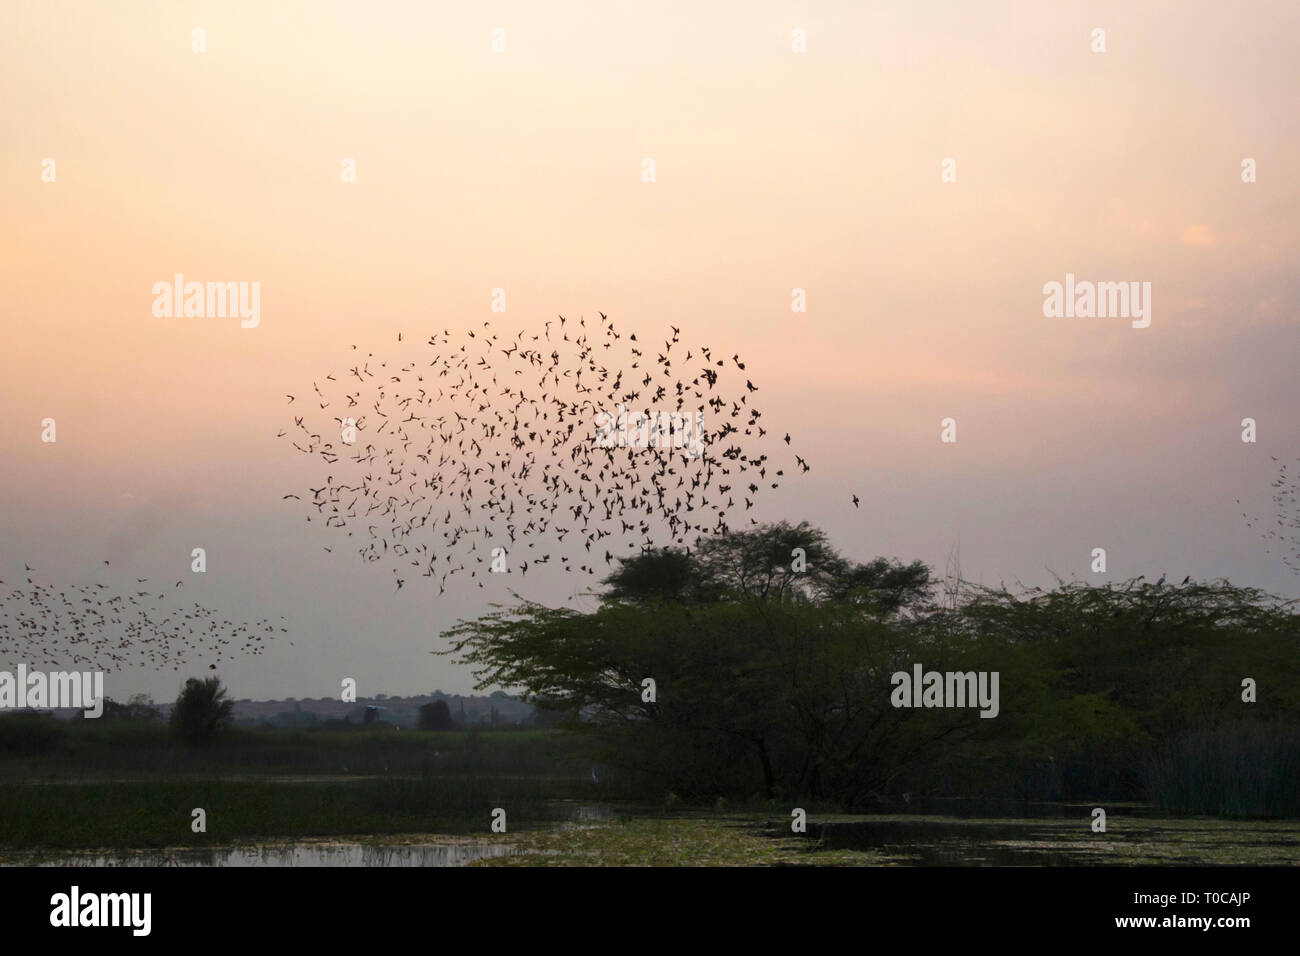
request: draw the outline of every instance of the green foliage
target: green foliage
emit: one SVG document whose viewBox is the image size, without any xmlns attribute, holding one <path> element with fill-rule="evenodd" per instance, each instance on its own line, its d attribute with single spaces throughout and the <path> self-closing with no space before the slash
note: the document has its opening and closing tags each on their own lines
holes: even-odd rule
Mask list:
<svg viewBox="0 0 1300 956">
<path fill-rule="evenodd" d="M 0 716 L 0 755 L 45 756 L 53 754 L 65 744 L 67 733 L 65 725 L 50 714 L 18 713 Z"/>
<path fill-rule="evenodd" d="M 826 535 L 806 522 L 794 527 L 785 521 L 742 532 L 730 532 L 703 540 L 698 546 L 696 559 L 701 575 L 714 582 L 717 588 L 732 599 L 752 598 L 778 601 L 788 598 L 810 598 L 824 594 L 846 570 L 849 565 L 832 548 Z M 795 571 L 796 549 L 803 549 L 805 568 L 801 571 Z"/>
<path fill-rule="evenodd" d="M 171 715 L 171 725 L 175 733 L 187 742 L 196 745 L 207 745 L 217 732 L 232 720 L 234 701 L 227 699 L 227 691 L 216 676 L 203 679 L 189 678 L 177 699 Z"/>
<path fill-rule="evenodd" d="M 106 697 L 103 702 L 103 711 L 99 719 L 110 720 L 161 721 L 162 717 L 161 713 L 148 696 L 141 694 L 136 694 L 125 705 Z"/>
<path fill-rule="evenodd" d="M 575 780 L 587 794 L 592 756 L 590 739 L 562 731 L 485 730 L 478 733 L 478 750 L 466 749 L 467 734 L 459 731 L 397 732 L 356 727 L 347 730 L 227 727 L 202 748 L 185 746 L 166 724 L 133 721 L 67 720 L 17 713 L 0 716 L 0 779 L 150 779 L 167 775 L 191 778 L 234 775 L 244 779 L 266 774 L 291 777 L 389 774 L 418 775 L 430 769 L 454 774 L 519 775 L 557 775 Z"/>
<path fill-rule="evenodd" d="M 1185 733 L 1155 754 L 1147 767 L 1147 781 L 1150 794 L 1161 809 L 1170 812 L 1256 818 L 1300 816 L 1300 730 L 1296 726 L 1266 725 L 1254 722 Z"/>
<path fill-rule="evenodd" d="M 698 541 L 695 553 L 673 548 L 653 550 L 620 561 L 620 567 L 604 580 L 606 601 L 645 603 L 669 601 L 703 604 L 726 600 L 760 599 L 770 601 L 831 599 L 854 602 L 886 613 L 927 600 L 931 586 L 929 569 L 919 561 L 906 566 L 880 557 L 867 564 L 854 564 L 837 553 L 824 532 L 805 522 L 795 526 L 782 522 L 739 532 L 729 532 Z M 796 554 L 800 554 L 801 569 L 796 571 Z"/>
<path fill-rule="evenodd" d="M 446 701 L 441 699 L 423 705 L 419 708 L 418 729 L 425 731 L 441 731 L 454 730 L 456 726 L 451 714 L 449 706 Z"/>
<path fill-rule="evenodd" d="M 573 793 L 565 780 L 540 776 L 443 776 L 428 774 L 413 777 L 293 782 L 172 779 L 52 784 L 0 783 L 0 849 L 203 846 L 271 839 L 420 832 L 483 834 L 491 806 L 509 806 L 511 826 L 555 820 L 561 813 L 555 801 Z M 206 833 L 193 833 L 189 826 L 159 827 L 158 820 L 188 820 L 192 808 L 201 806 L 221 825 Z"/>
<path fill-rule="evenodd" d="M 607 599 L 633 602 L 699 600 L 712 597 L 711 590 L 700 574 L 693 558 L 684 551 L 669 548 L 644 552 L 631 558 L 620 559 L 620 567 L 604 579 Z"/>
<path fill-rule="evenodd" d="M 1168 588 L 1136 581 L 1100 586 L 1064 582 L 1048 593 L 1035 588 L 1021 593 L 964 585 L 950 607 L 931 603 L 929 569 L 882 559 L 857 565 L 840 558 L 817 529 L 783 523 L 713 538 L 692 555 L 665 550 L 630 560 L 608 580 L 607 602 L 590 614 L 526 603 L 453 627 L 447 652 L 472 665 L 480 687 L 520 688 L 527 699 L 563 714 L 594 737 L 606 763 L 633 771 L 690 799 L 806 797 L 860 810 L 902 790 L 938 797 L 1002 794 L 1022 800 L 1144 796 L 1144 760 L 1153 750 L 1193 729 L 1236 721 L 1281 720 L 1300 723 L 1300 630 L 1294 604 L 1223 581 Z M 890 675 L 919 663 L 925 670 L 999 672 L 1000 715 L 987 721 L 973 709 L 892 707 Z M 1259 703 L 1241 702 L 1241 678 L 1254 676 L 1262 686 Z M 807 569 L 793 571 L 791 550 L 805 549 Z M 642 679 L 655 679 L 656 700 L 642 700 Z"/>
</svg>

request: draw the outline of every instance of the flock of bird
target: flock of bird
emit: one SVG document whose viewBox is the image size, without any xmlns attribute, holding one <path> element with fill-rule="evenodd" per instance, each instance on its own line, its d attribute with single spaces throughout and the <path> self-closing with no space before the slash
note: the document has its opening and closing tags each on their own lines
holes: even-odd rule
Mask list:
<svg viewBox="0 0 1300 956">
<path fill-rule="evenodd" d="M 549 319 L 538 332 L 497 333 L 486 320 L 480 328 L 434 333 L 422 342 L 406 341 L 407 356 L 384 358 L 358 351 L 350 367 L 313 383 L 313 397 L 285 395 L 294 424 L 278 434 L 300 452 L 323 462 L 320 485 L 283 497 L 304 502 L 308 519 L 335 530 L 345 544 L 348 537 L 364 561 L 391 564 L 398 591 L 414 573 L 432 579 L 444 593 L 449 579 L 465 571 L 482 586 L 496 555 L 511 573 L 554 562 L 568 572 L 595 573 L 629 551 L 668 544 L 689 545 L 696 536 L 721 533 L 785 476 L 811 470 L 801 455 L 779 468 L 755 448 L 768 434 L 742 359 L 682 342 L 679 328 L 653 346 L 621 331 L 602 313 L 599 320 Z M 666 438 L 658 447 L 605 447 L 597 436 L 602 414 L 617 415 L 621 406 L 631 412 L 677 414 L 702 425 L 696 454 Z M 790 434 L 767 439 L 789 455 Z"/>
<path fill-rule="evenodd" d="M 314 398 L 293 415 L 293 432 L 280 430 L 298 452 L 321 459 L 327 472 L 319 487 L 283 497 L 305 502 L 307 518 L 348 537 L 366 563 L 390 561 L 399 591 L 413 571 L 438 582 L 440 594 L 459 572 L 485 576 L 498 557 L 510 571 L 548 564 L 569 537 L 577 558 L 560 549 L 557 564 L 566 571 L 593 574 L 630 550 L 691 543 L 696 536 L 726 533 L 737 511 L 748 513 L 764 490 L 777 488 L 787 471 L 805 474 L 811 466 L 799 455 L 779 469 L 753 447 L 768 436 L 740 355 L 716 356 L 707 346 L 685 347 L 675 326 L 661 346 L 643 346 L 634 334 L 623 335 L 602 312 L 599 321 L 548 320 L 540 334 L 498 335 L 488 322 L 457 337 L 448 329 L 430 336 L 414 358 L 381 362 L 368 352 L 343 372 L 313 384 Z M 44 659 L 103 668 L 137 666 L 179 669 L 197 658 L 219 662 L 244 654 L 261 655 L 278 628 L 265 618 L 251 625 L 226 619 L 196 603 L 168 605 L 168 592 L 141 578 L 124 591 L 104 582 L 64 587 L 38 583 L 26 564 L 25 586 L 0 584 L 0 648 L 34 662 Z M 625 407 L 630 413 L 674 413 L 703 421 L 698 454 L 670 441 L 643 446 L 605 445 L 597 440 L 598 420 Z M 1241 513 L 1292 571 L 1300 573 L 1300 480 L 1282 464 L 1273 485 L 1276 513 L 1270 523 Z M 791 445 L 788 432 L 775 447 Z"/>
<path fill-rule="evenodd" d="M 1297 498 L 1300 491 L 1300 480 L 1294 472 L 1288 475 L 1287 464 L 1282 462 L 1275 456 L 1270 456 L 1274 462 L 1279 462 L 1279 473 L 1271 485 L 1273 492 L 1274 514 L 1271 520 L 1241 512 L 1247 526 L 1257 531 L 1268 544 L 1265 552 L 1272 555 L 1274 547 L 1278 550 L 1284 564 L 1294 573 L 1300 573 L 1300 511 L 1297 507 Z M 1295 461 L 1300 464 L 1300 457 Z M 1242 505 L 1239 498 L 1237 504 Z"/>
<path fill-rule="evenodd" d="M 193 662 L 209 661 L 209 670 L 240 655 L 260 655 L 277 632 L 277 626 L 265 618 L 252 624 L 224 619 L 211 609 L 178 601 L 169 606 L 169 592 L 174 595 L 184 582 L 178 581 L 169 588 L 151 585 L 147 578 L 135 578 L 135 584 L 122 589 L 106 582 L 58 587 L 36 581 L 36 572 L 25 563 L 25 581 L 13 586 L 0 579 L 0 651 L 36 665 L 46 662 L 65 667 L 81 665 L 107 671 L 118 668 L 143 667 L 178 670 Z"/>
</svg>

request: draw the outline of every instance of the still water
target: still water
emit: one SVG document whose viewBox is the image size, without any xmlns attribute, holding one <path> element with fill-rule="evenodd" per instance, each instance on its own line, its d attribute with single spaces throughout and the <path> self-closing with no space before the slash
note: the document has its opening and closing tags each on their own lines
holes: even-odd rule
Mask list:
<svg viewBox="0 0 1300 956">
<path fill-rule="evenodd" d="M 101 867 L 130 866 L 223 867 L 439 867 L 463 866 L 478 860 L 508 855 L 514 852 L 513 847 L 486 843 L 466 842 L 445 844 L 375 845 L 347 843 L 248 846 L 216 849 L 180 849 L 160 851 L 96 852 L 70 854 L 38 864 L 44 866 Z"/>
<path fill-rule="evenodd" d="M 4 859 L 3 865 L 32 865 L 50 867 L 318 867 L 457 867 L 480 861 L 514 854 L 517 850 L 511 845 L 468 839 L 441 843 L 394 844 L 347 842 L 314 842 L 252 845 L 217 848 L 178 848 L 162 850 L 86 851 L 64 853 L 41 859 L 25 859 L 15 855 Z M 556 805 L 563 822 L 555 825 L 561 828 L 582 827 L 615 818 L 614 808 L 608 805 L 559 801 Z"/>
</svg>

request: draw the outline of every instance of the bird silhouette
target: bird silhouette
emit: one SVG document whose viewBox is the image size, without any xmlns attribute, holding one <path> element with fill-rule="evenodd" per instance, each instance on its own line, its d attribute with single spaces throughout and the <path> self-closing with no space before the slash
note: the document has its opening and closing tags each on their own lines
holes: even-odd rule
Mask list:
<svg viewBox="0 0 1300 956">
<path fill-rule="evenodd" d="M 1268 518 L 1243 510 L 1241 514 L 1247 528 L 1255 531 L 1266 545 L 1265 554 L 1277 556 L 1285 567 L 1293 573 L 1300 574 L 1300 511 L 1297 507 L 1297 498 L 1300 493 L 1300 479 L 1296 478 L 1300 470 L 1295 465 L 1300 463 L 1300 458 L 1296 458 L 1289 471 L 1287 462 L 1283 462 L 1276 456 L 1270 456 L 1272 461 L 1278 463 L 1277 473 L 1270 485 L 1274 513 Z M 1242 506 L 1241 498 L 1236 498 L 1236 505 Z"/>
<path fill-rule="evenodd" d="M 167 595 L 137 589 L 149 579 L 136 576 L 134 586 L 119 587 L 111 579 L 107 582 L 50 584 L 28 577 L 26 586 L 0 592 L 0 651 L 37 664 L 48 663 L 55 666 L 82 665 L 108 671 L 132 667 L 178 670 L 202 659 L 231 660 L 238 654 L 260 655 L 277 633 L 276 626 L 266 618 L 253 623 L 232 621 L 197 603 L 169 605 Z"/>
<path fill-rule="evenodd" d="M 551 548 L 574 546 L 599 554 L 612 566 L 619 548 L 633 552 L 664 544 L 688 545 L 700 536 L 728 533 L 735 503 L 727 490 L 743 482 L 745 511 L 756 508 L 760 490 L 777 489 L 781 482 L 768 480 L 769 454 L 752 445 L 768 435 L 748 397 L 759 389 L 748 377 L 733 382 L 720 362 L 690 368 L 686 363 L 697 354 L 712 362 L 709 347 L 683 342 L 676 326 L 655 359 L 664 381 L 656 386 L 634 333 L 623 335 L 604 314 L 589 327 L 581 317 L 573 329 L 558 315 L 560 336 L 552 336 L 553 319 L 540 331 L 497 332 L 488 321 L 455 337 L 450 328 L 408 341 L 398 355 L 354 357 L 345 373 L 312 383 L 325 408 L 337 404 L 353 409 L 347 416 L 295 416 L 287 437 L 295 451 L 321 460 L 322 479 L 304 495 L 286 494 L 337 535 L 351 537 L 363 562 L 417 570 L 443 593 L 448 579 L 469 569 L 473 579 L 490 547 L 550 547 L 519 565 L 520 572 L 549 562 Z M 603 417 L 618 421 L 618 441 L 601 442 L 596 423 Z M 560 554 L 565 573 L 595 574 L 596 562 L 573 564 Z M 796 464 L 805 474 L 811 466 L 797 455 Z M 742 382 L 735 398 L 727 389 Z"/>
</svg>

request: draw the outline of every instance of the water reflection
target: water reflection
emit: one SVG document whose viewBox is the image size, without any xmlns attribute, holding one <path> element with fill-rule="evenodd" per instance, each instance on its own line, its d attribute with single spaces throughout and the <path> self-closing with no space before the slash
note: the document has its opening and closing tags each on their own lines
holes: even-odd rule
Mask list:
<svg viewBox="0 0 1300 956">
<path fill-rule="evenodd" d="M 239 867 L 445 867 L 463 866 L 478 860 L 513 854 L 514 847 L 492 844 L 467 842 L 462 843 L 427 845 L 306 844 L 155 851 L 101 852 L 75 853 L 39 863 L 44 866 L 104 867 L 123 866 Z"/>
<path fill-rule="evenodd" d="M 303 843 L 219 848 L 181 848 L 166 850 L 88 851 L 73 852 L 41 860 L 10 860 L 6 862 L 42 866 L 99 867 L 137 866 L 164 867 L 447 867 L 465 866 L 476 861 L 510 855 L 517 851 L 512 846 L 466 840 L 461 842 L 426 844 Z M 584 827 L 616 819 L 616 811 L 612 805 L 559 801 L 555 805 L 565 822 L 559 827 Z"/>
<path fill-rule="evenodd" d="M 824 849 L 868 850 L 884 853 L 898 861 L 922 865 L 957 866 L 1061 866 L 1080 865 L 1087 855 L 1061 846 L 1060 832 L 1037 827 L 1028 822 L 1010 821 L 946 824 L 941 822 L 872 820 L 815 824 L 810 822 L 808 835 Z"/>
</svg>

